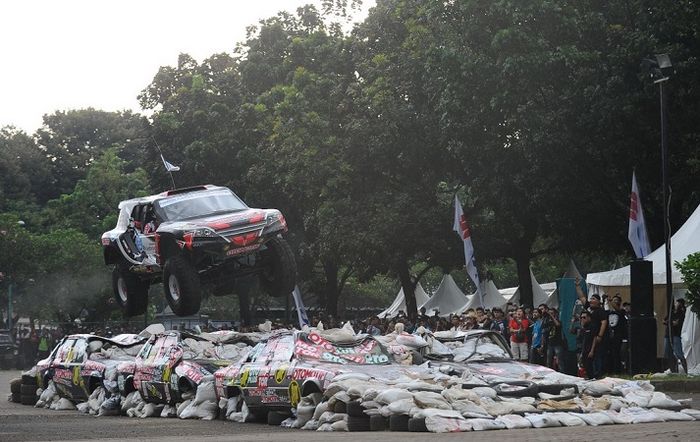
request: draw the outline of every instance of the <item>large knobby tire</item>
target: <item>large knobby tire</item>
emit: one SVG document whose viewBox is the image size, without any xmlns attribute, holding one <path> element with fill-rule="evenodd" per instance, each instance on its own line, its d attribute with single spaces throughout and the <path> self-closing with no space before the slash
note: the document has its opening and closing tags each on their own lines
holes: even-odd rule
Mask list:
<svg viewBox="0 0 700 442">
<path fill-rule="evenodd" d="M 410 417 L 407 415 L 391 415 L 389 418 L 389 427 L 390 431 L 397 431 L 408 432 L 409 430 L 408 425 L 408 421 Z"/>
<path fill-rule="evenodd" d="M 374 415 L 370 416 L 370 431 L 386 431 L 388 428 L 388 418 L 378 414 L 379 415 Z"/>
<path fill-rule="evenodd" d="M 361 401 L 357 400 L 346 403 L 346 411 L 349 416 L 354 417 L 369 417 L 364 413 L 364 409 L 361 405 Z"/>
<path fill-rule="evenodd" d="M 174 313 L 178 316 L 185 316 L 192 315 L 198 312 L 200 308 L 202 292 L 199 276 L 193 266 L 182 255 L 177 255 L 167 260 L 164 270 L 163 283 L 165 296 L 167 301 Z"/>
<path fill-rule="evenodd" d="M 281 423 L 289 417 L 289 415 L 278 411 L 269 411 L 267 414 L 267 424 L 269 425 L 276 426 L 280 426 Z"/>
<path fill-rule="evenodd" d="M 271 239 L 264 245 L 268 248 L 261 253 L 265 263 L 265 269 L 260 275 L 260 281 L 263 288 L 270 296 L 277 297 L 285 297 L 291 294 L 296 283 L 296 264 L 293 252 L 288 243 L 282 238 L 275 237 Z"/>
<path fill-rule="evenodd" d="M 113 271 L 112 276 L 112 283 L 115 300 L 122 310 L 124 316 L 129 317 L 142 314 L 146 312 L 148 301 L 148 293 L 150 285 L 149 281 L 141 280 L 138 276 L 131 273 L 122 266 L 116 266 Z"/>
<path fill-rule="evenodd" d="M 37 378 L 34 376 L 27 374 L 23 374 L 21 377 L 21 384 L 32 385 L 37 385 Z"/>
<path fill-rule="evenodd" d="M 370 419 L 368 416 L 360 417 L 352 416 L 348 416 L 347 427 L 349 432 L 361 432 L 370 431 Z"/>
<path fill-rule="evenodd" d="M 410 418 L 408 421 L 408 430 L 411 432 L 427 432 L 429 431 L 427 427 L 425 422 L 425 418 Z"/>
<path fill-rule="evenodd" d="M 333 412 L 336 413 L 341 413 L 346 414 L 347 412 L 347 407 L 345 403 L 339 400 L 337 400 L 334 404 L 333 408 Z"/>
</svg>

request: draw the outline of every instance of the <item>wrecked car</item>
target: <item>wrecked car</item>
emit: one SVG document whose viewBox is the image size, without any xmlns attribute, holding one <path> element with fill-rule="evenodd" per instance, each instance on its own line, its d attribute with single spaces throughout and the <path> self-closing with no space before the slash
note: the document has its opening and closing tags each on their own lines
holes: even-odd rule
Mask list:
<svg viewBox="0 0 700 442">
<path fill-rule="evenodd" d="M 172 404 L 182 401 L 185 393 L 195 393 L 197 388 L 204 378 L 213 374 L 217 369 L 230 365 L 246 354 L 251 344 L 257 343 L 255 335 L 232 332 L 226 332 L 195 334 L 177 331 L 165 331 L 151 336 L 133 361 L 121 364 L 118 368 L 118 381 L 120 390 L 124 395 L 137 390 L 145 402 Z"/>
</svg>

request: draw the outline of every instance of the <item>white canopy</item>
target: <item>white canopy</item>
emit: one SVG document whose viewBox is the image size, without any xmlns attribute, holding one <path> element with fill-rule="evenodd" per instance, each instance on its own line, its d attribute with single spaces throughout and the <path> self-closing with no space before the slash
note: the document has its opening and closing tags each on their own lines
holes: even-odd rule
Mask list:
<svg viewBox="0 0 700 442">
<path fill-rule="evenodd" d="M 459 289 L 451 275 L 445 274 L 439 286 L 436 291 L 430 299 L 418 307 L 426 307 L 426 315 L 432 315 L 435 309 L 438 311 L 440 316 L 448 316 L 454 313 L 461 313 L 461 309 L 470 299 Z"/>
<path fill-rule="evenodd" d="M 688 374 L 696 375 L 700 375 L 700 329 L 698 316 L 687 307 L 684 321 L 681 333 L 682 346 L 687 363 L 688 369 Z"/>
<path fill-rule="evenodd" d="M 530 270 L 531 282 L 533 294 L 533 306 L 538 306 L 543 303 L 551 307 L 558 307 L 558 295 L 556 291 L 556 283 L 539 284 L 534 275 L 531 268 Z M 513 288 L 503 289 L 499 292 L 505 297 L 507 297 L 508 301 L 516 305 L 520 305 L 520 292 L 519 287 Z"/>
<path fill-rule="evenodd" d="M 698 206 L 686 222 L 671 238 L 671 255 L 672 262 L 684 260 L 688 255 L 700 251 L 700 206 Z M 630 265 L 607 272 L 589 273 L 586 278 L 587 284 L 591 286 L 621 287 L 630 286 Z M 665 246 L 663 245 L 644 258 L 653 263 L 653 285 L 662 285 L 666 283 L 665 260 Z M 681 274 L 674 267 L 672 274 L 672 284 L 682 284 Z"/>
<path fill-rule="evenodd" d="M 491 309 L 496 307 L 500 308 L 504 308 L 508 302 L 499 291 L 491 279 L 482 282 L 483 302 L 483 306 L 477 294 L 472 295 L 469 301 L 458 311 L 462 312 L 470 308 L 475 308 L 482 307 L 487 309 Z"/>
<path fill-rule="evenodd" d="M 397 315 L 400 310 L 406 312 L 407 309 L 403 289 L 402 287 L 392 304 L 385 310 L 377 315 L 380 318 L 392 318 Z M 420 283 L 418 283 L 414 292 L 416 299 L 416 305 L 420 306 L 426 303 L 430 299 L 429 297 L 422 287 Z"/>
</svg>

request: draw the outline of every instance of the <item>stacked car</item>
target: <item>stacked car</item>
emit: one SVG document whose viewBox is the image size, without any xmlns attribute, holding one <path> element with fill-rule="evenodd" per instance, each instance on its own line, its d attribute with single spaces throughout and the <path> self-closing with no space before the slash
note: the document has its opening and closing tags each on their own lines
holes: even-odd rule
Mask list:
<svg viewBox="0 0 700 442">
<path fill-rule="evenodd" d="M 233 363 L 246 354 L 250 345 L 258 342 L 255 335 L 230 332 L 195 334 L 178 331 L 167 331 L 151 336 L 133 361 L 125 362 L 118 367 L 118 380 L 121 391 L 126 394 L 137 390 L 145 401 L 172 405 L 183 400 L 183 395 L 195 392 L 205 377 L 210 376 L 217 370 Z"/>
<path fill-rule="evenodd" d="M 96 388 L 103 387 L 112 393 L 119 393 L 116 381 L 118 365 L 126 361 L 133 360 L 145 340 L 142 336 L 131 334 L 124 334 L 109 338 L 86 334 L 75 334 L 66 336 L 58 342 L 47 358 L 41 360 L 30 370 L 22 374 L 21 383 L 21 402 L 26 405 L 33 405 L 37 400 L 36 392 L 38 388 L 45 389 L 52 380 L 58 395 L 74 402 L 86 401 Z"/>
</svg>

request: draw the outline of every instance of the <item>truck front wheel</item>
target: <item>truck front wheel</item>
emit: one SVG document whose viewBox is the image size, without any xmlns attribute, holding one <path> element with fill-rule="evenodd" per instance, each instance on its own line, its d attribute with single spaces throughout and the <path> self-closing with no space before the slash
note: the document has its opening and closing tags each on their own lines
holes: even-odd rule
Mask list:
<svg viewBox="0 0 700 442">
<path fill-rule="evenodd" d="M 192 265 L 182 255 L 177 255 L 167 260 L 164 270 L 163 281 L 165 296 L 167 301 L 174 313 L 178 316 L 186 316 L 194 314 L 199 311 L 201 302 L 201 286 L 198 274 Z"/>
<path fill-rule="evenodd" d="M 113 290 L 116 302 L 123 311 L 124 316 L 129 317 L 142 314 L 146 312 L 148 300 L 148 293 L 150 285 L 149 281 L 144 281 L 121 266 L 117 265 L 114 269 L 112 275 Z"/>
</svg>

